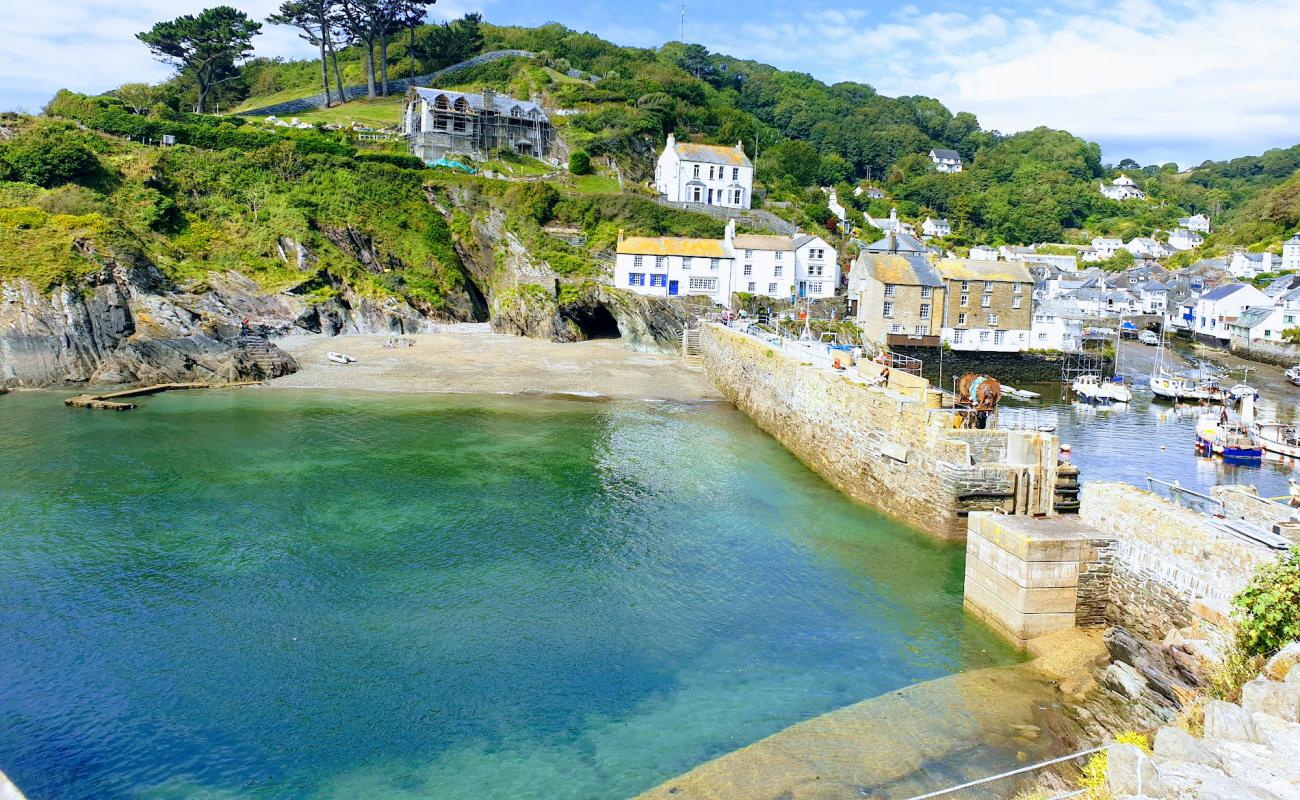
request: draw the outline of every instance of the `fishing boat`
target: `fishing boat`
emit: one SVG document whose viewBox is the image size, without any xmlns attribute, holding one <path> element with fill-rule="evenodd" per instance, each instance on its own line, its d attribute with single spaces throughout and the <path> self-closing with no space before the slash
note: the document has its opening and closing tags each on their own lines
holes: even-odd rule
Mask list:
<svg viewBox="0 0 1300 800">
<path fill-rule="evenodd" d="M 1079 376 L 1071 385 L 1071 389 L 1077 397 L 1085 401 L 1095 403 L 1104 403 L 1111 402 L 1111 398 L 1104 386 L 1100 376 L 1093 374 L 1085 374 Z"/>
<path fill-rule="evenodd" d="M 332 351 L 326 353 L 327 359 L 333 362 L 343 364 L 356 363 L 357 359 L 348 355 Z"/>
<path fill-rule="evenodd" d="M 1247 396 L 1257 400 L 1259 396 L 1258 390 L 1244 383 L 1240 383 L 1233 386 L 1228 390 L 1233 399 L 1239 401 Z"/>
<path fill-rule="evenodd" d="M 1296 365 L 1284 371 L 1285 376 L 1290 383 L 1294 385 L 1300 386 L 1300 365 Z"/>
<path fill-rule="evenodd" d="M 1121 376 L 1115 375 L 1109 383 L 1104 383 L 1102 387 L 1103 392 L 1109 397 L 1112 402 L 1125 403 L 1131 402 L 1132 398 L 1132 394 L 1131 390 L 1124 382 Z"/>
<path fill-rule="evenodd" d="M 1198 417 L 1196 427 L 1196 447 L 1199 454 L 1206 457 L 1214 455 L 1221 456 L 1225 461 L 1244 462 L 1261 462 L 1264 449 L 1254 433 L 1254 398 L 1248 396 L 1242 400 L 1239 420 L 1230 419 L 1226 408 L 1218 413 L 1204 413 Z"/>
<path fill-rule="evenodd" d="M 1002 390 L 1005 395 L 1018 399 L 1025 400 L 1040 399 L 1042 394 L 1035 392 L 1003 385 Z"/>
<path fill-rule="evenodd" d="M 1293 458 L 1300 458 L 1300 428 L 1293 425 L 1287 425 L 1277 422 L 1260 422 L 1255 429 L 1255 436 L 1262 448 L 1268 452 Z"/>
</svg>

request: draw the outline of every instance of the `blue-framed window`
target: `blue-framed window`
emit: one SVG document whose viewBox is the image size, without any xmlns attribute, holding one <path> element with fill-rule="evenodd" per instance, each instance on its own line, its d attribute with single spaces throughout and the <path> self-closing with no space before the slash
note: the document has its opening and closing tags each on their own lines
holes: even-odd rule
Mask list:
<svg viewBox="0 0 1300 800">
<path fill-rule="evenodd" d="M 650 286 L 655 287 L 662 287 L 666 285 L 666 274 L 650 273 Z"/>
<path fill-rule="evenodd" d="M 634 286 L 645 286 L 645 273 L 629 273 L 628 278 L 629 285 Z"/>
</svg>

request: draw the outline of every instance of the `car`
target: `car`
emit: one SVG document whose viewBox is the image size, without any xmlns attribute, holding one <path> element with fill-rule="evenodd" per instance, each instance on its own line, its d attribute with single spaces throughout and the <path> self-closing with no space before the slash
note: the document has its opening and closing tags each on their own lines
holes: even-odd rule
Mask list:
<svg viewBox="0 0 1300 800">
<path fill-rule="evenodd" d="M 1150 346 L 1155 346 L 1159 344 L 1160 338 L 1156 332 L 1149 330 L 1142 330 L 1138 336 L 1139 341 L 1144 344 Z"/>
</svg>

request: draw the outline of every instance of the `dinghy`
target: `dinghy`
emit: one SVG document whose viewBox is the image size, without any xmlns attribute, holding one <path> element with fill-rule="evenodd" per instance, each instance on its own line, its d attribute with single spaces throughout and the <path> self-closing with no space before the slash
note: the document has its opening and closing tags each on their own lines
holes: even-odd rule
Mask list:
<svg viewBox="0 0 1300 800">
<path fill-rule="evenodd" d="M 353 363 L 356 362 L 356 358 L 344 354 L 332 351 L 326 353 L 327 359 L 333 362 L 343 364 Z"/>
</svg>

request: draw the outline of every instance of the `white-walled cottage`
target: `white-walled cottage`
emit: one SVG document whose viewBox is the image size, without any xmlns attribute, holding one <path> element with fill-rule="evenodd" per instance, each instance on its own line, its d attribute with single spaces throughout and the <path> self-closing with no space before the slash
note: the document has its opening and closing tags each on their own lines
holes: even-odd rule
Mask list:
<svg viewBox="0 0 1300 800">
<path fill-rule="evenodd" d="M 1199 335 L 1225 341 L 1230 339 L 1230 323 L 1235 322 L 1244 310 L 1251 307 L 1267 307 L 1272 305 L 1272 301 L 1259 290 L 1248 284 L 1240 283 L 1229 283 L 1217 287 L 1206 292 L 1196 299 L 1192 312 L 1193 316 L 1191 330 Z"/>
<path fill-rule="evenodd" d="M 1268 252 L 1254 253 L 1239 251 L 1233 254 L 1228 266 L 1228 270 L 1232 276 L 1241 279 L 1250 279 L 1262 274 L 1273 272 L 1276 266 L 1273 254 Z"/>
<path fill-rule="evenodd" d="M 1109 237 L 1104 237 L 1098 236 L 1091 239 L 1091 248 L 1101 260 L 1110 260 L 1124 245 L 1122 239 Z"/>
<path fill-rule="evenodd" d="M 1168 245 L 1176 250 L 1183 251 L 1193 249 L 1200 246 L 1204 242 L 1204 238 L 1200 233 L 1188 228 L 1178 228 L 1169 234 Z"/>
<path fill-rule="evenodd" d="M 738 142 L 735 147 L 676 142 L 674 135 L 670 133 L 655 168 L 655 186 L 657 192 L 671 202 L 693 203 L 734 208 L 751 208 L 754 167 L 744 152 L 743 144 Z"/>
<path fill-rule="evenodd" d="M 922 232 L 924 236 L 939 237 L 945 237 L 951 235 L 951 227 L 948 221 L 942 218 L 934 218 L 927 216 L 922 224 Z"/>
<path fill-rule="evenodd" d="M 1204 233 L 1209 233 L 1211 229 L 1209 219 L 1205 216 L 1201 214 L 1196 214 L 1185 218 L 1179 218 L 1178 222 L 1179 226 L 1195 232 Z"/>
<path fill-rule="evenodd" d="M 1295 270 L 1300 271 L 1300 232 L 1298 232 L 1283 243 L 1281 258 L 1280 269 L 1285 270 Z"/>
<path fill-rule="evenodd" d="M 969 258 L 973 260 L 982 261 L 996 261 L 999 257 L 999 252 L 997 248 L 985 245 L 978 245 L 971 247 L 969 253 Z"/>
<path fill-rule="evenodd" d="M 956 151 L 948 149 L 939 149 L 937 148 L 930 151 L 929 156 L 937 171 L 945 173 L 958 173 L 962 171 L 963 167 L 962 160 L 960 154 Z"/>
<path fill-rule="evenodd" d="M 1138 188 L 1136 182 L 1126 175 L 1122 174 L 1109 185 L 1099 183 L 1099 191 L 1107 198 L 1120 201 L 1132 199 L 1145 199 L 1145 193 Z"/>
</svg>

